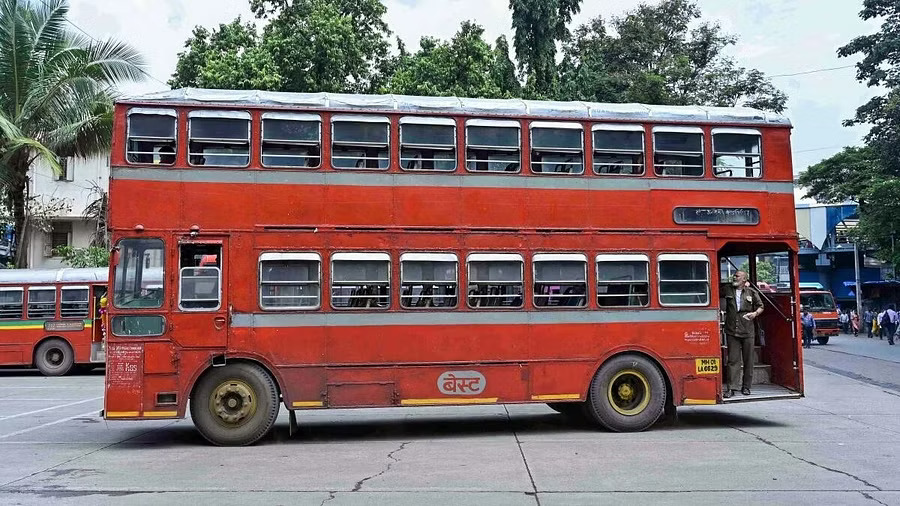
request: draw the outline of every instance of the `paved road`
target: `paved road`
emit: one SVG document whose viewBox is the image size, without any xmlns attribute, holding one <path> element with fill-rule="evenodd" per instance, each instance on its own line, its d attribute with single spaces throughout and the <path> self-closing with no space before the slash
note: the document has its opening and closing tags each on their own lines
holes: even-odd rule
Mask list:
<svg viewBox="0 0 900 506">
<path fill-rule="evenodd" d="M 486 504 L 533 505 L 649 503 L 707 505 L 757 503 L 803 505 L 900 505 L 900 394 L 822 369 L 807 368 L 808 397 L 802 400 L 681 409 L 678 423 L 637 434 L 611 434 L 576 424 L 542 406 L 483 406 L 319 411 L 301 414 L 302 433 L 289 440 L 284 413 L 272 438 L 250 448 L 221 448 L 206 446 L 187 421 L 105 422 L 97 416 L 102 404 L 102 378 L 99 374 L 47 379 L 34 374 L 0 373 L 0 504 L 168 504 L 172 503 L 353 505 Z M 816 360 L 839 355 L 839 339 L 833 350 L 816 349 L 808 354 Z"/>
<path fill-rule="evenodd" d="M 805 350 L 804 359 L 805 364 L 821 368 L 834 373 L 839 374 L 875 385 L 900 395 L 900 345 L 889 346 L 887 340 L 879 340 L 877 336 L 871 339 L 864 336 L 854 337 L 850 334 L 842 334 L 831 339 L 827 345 L 815 345 L 809 350 Z"/>
</svg>

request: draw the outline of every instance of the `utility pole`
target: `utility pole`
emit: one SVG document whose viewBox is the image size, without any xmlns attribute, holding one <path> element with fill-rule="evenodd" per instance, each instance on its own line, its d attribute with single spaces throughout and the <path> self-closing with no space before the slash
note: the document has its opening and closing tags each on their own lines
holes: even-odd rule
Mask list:
<svg viewBox="0 0 900 506">
<path fill-rule="evenodd" d="M 858 246 L 858 238 L 854 238 L 854 258 L 855 280 L 856 311 L 859 316 L 862 311 L 862 302 L 861 291 L 862 285 L 860 277 L 859 251 Z"/>
</svg>

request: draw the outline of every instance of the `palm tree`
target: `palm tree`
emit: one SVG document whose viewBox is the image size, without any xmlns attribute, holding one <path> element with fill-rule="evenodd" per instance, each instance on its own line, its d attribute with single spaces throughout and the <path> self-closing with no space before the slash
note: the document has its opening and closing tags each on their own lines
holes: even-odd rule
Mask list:
<svg viewBox="0 0 900 506">
<path fill-rule="evenodd" d="M 58 156 L 88 156 L 108 151 L 111 141 L 113 103 L 118 83 L 143 79 L 145 65 L 142 56 L 131 46 L 115 40 L 98 41 L 71 30 L 66 18 L 69 9 L 67 0 L 0 0 L 0 180 L 3 202 L 12 215 L 18 244 L 16 264 L 23 267 L 27 221 L 28 170 L 37 158 L 41 158 L 59 171 Z"/>
</svg>

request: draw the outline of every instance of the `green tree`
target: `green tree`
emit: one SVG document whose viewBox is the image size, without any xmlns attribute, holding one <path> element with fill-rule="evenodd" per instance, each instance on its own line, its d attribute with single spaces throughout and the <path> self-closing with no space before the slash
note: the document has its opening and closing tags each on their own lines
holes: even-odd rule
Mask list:
<svg viewBox="0 0 900 506">
<path fill-rule="evenodd" d="M 761 72 L 741 67 L 732 59 L 724 55 L 724 49 L 736 43 L 736 38 L 723 32 L 717 24 L 699 23 L 702 13 L 693 0 L 665 0 L 656 5 L 642 4 L 635 10 L 607 21 L 599 17 L 578 28 L 571 39 L 563 45 L 563 60 L 560 66 L 560 98 L 570 100 L 586 100 L 606 102 L 638 102 L 651 104 L 733 106 L 743 105 L 781 112 L 785 107 L 786 95 L 775 88 Z"/>
<path fill-rule="evenodd" d="M 110 253 L 108 248 L 93 246 L 82 248 L 76 248 L 69 246 L 64 246 L 57 248 L 54 252 L 55 255 L 62 257 L 62 262 L 68 266 L 77 268 L 94 267 L 105 267 L 109 265 Z"/>
<path fill-rule="evenodd" d="M 520 96 L 521 92 L 521 85 L 516 76 L 516 65 L 510 58 L 510 48 L 506 36 L 502 35 L 497 38 L 493 51 L 494 57 L 491 70 L 492 78 L 495 84 L 500 90 L 502 94 L 509 96 Z"/>
<path fill-rule="evenodd" d="M 511 11 L 514 34 L 513 43 L 521 72 L 525 76 L 528 93 L 538 98 L 551 97 L 554 93 L 557 74 L 556 61 L 556 44 L 568 38 L 569 34 L 567 25 L 575 14 L 579 13 L 581 0 L 509 0 L 509 7 Z"/>
<path fill-rule="evenodd" d="M 875 181 L 882 180 L 887 176 L 886 172 L 874 150 L 866 146 L 864 147 L 847 147 L 837 154 L 809 167 L 801 173 L 798 179 L 798 184 L 806 190 L 805 198 L 812 198 L 821 203 L 839 203 L 847 201 L 864 202 L 864 194 Z"/>
<path fill-rule="evenodd" d="M 18 243 L 17 266 L 25 266 L 28 171 L 37 158 L 42 158 L 58 170 L 57 156 L 87 156 L 108 151 L 111 141 L 113 102 L 116 85 L 126 81 L 135 81 L 143 78 L 144 61 L 137 51 L 128 45 L 114 40 L 97 41 L 70 30 L 66 24 L 68 5 L 67 0 L 42 0 L 38 2 L 23 0 L 0 0 L 0 133 L 0 170 L 4 183 L 3 192 L 4 204 L 11 211 Z"/>
</svg>

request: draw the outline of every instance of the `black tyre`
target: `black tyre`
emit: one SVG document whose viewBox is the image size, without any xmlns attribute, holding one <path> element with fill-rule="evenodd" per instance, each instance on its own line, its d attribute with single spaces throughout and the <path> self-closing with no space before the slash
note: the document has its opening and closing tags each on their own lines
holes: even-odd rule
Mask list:
<svg viewBox="0 0 900 506">
<path fill-rule="evenodd" d="M 618 432 L 629 432 L 645 430 L 654 424 L 664 412 L 666 401 L 666 393 L 665 380 L 659 368 L 650 360 L 642 356 L 629 354 L 616 357 L 603 364 L 592 380 L 586 412 L 595 421 L 607 429 Z"/>
<path fill-rule="evenodd" d="M 42 342 L 36 349 L 34 353 L 34 365 L 46 376 L 61 376 L 66 374 L 73 368 L 74 362 L 74 353 L 71 347 L 64 339 L 54 338 Z"/>
<path fill-rule="evenodd" d="M 563 415 L 574 418 L 584 418 L 584 402 L 556 402 L 554 403 L 547 403 L 547 406 Z"/>
<path fill-rule="evenodd" d="M 191 397 L 190 409 L 194 424 L 203 437 L 215 445 L 228 446 L 239 446 L 252 444 L 267 434 L 274 424 L 280 408 L 277 389 L 274 381 L 268 373 L 257 365 L 246 363 L 235 363 L 220 367 L 211 368 L 198 382 Z"/>
<path fill-rule="evenodd" d="M 829 336 L 821 336 L 816 338 L 817 342 L 821 345 L 826 345 L 829 341 Z"/>
</svg>

